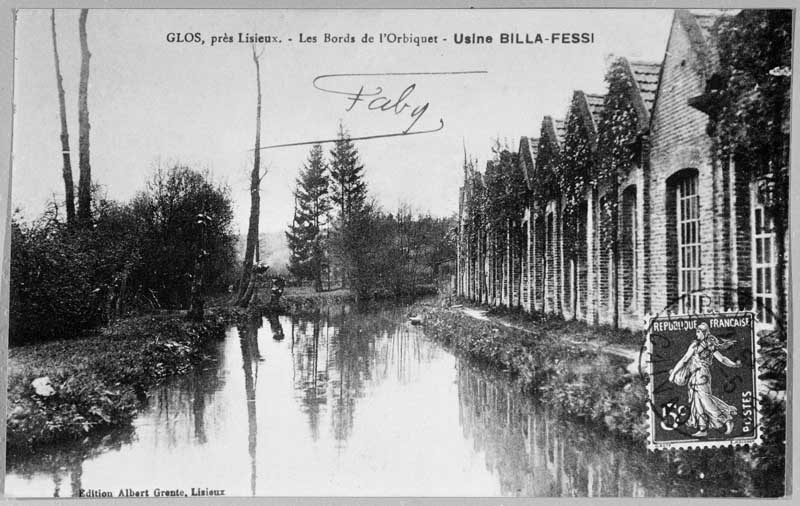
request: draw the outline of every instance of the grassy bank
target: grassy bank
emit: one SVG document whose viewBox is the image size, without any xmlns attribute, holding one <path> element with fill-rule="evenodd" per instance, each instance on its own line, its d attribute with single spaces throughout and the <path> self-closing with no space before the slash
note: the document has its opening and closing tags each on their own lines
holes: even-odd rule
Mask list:
<svg viewBox="0 0 800 506">
<path fill-rule="evenodd" d="M 491 321 L 473 319 L 454 309 L 420 305 L 414 310 L 423 317 L 426 333 L 475 360 L 493 365 L 512 374 L 515 380 L 525 392 L 532 393 L 564 415 L 590 423 L 610 431 L 638 441 L 645 441 L 647 434 L 647 422 L 645 410 L 646 384 L 638 377 L 626 371 L 624 360 L 578 346 L 567 341 L 567 336 L 574 341 L 573 324 L 565 324 L 554 319 L 542 319 L 530 332 L 498 325 Z"/>
<path fill-rule="evenodd" d="M 169 376 L 184 372 L 206 356 L 207 345 L 223 335 L 224 325 L 222 317 L 211 316 L 201 325 L 188 322 L 179 314 L 144 316 L 121 320 L 88 337 L 10 348 L 8 378 L 7 450 L 10 457 L 36 450 L 43 445 L 83 438 L 90 434 L 128 424 L 145 399 L 145 391 Z M 37 394 L 32 384 L 36 378 L 48 377 L 53 393 L 45 396 Z"/>
</svg>

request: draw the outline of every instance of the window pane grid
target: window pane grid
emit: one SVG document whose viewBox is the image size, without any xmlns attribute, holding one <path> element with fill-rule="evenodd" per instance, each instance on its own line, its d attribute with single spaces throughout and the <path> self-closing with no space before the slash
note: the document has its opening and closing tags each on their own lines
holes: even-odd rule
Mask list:
<svg viewBox="0 0 800 506">
<path fill-rule="evenodd" d="M 678 212 L 677 220 L 678 232 L 678 275 L 678 294 L 681 298 L 680 309 L 682 313 L 698 312 L 702 311 L 700 294 L 690 294 L 701 288 L 701 252 L 699 228 L 699 196 L 697 192 L 697 177 L 684 179 L 678 184 L 676 197 L 678 204 L 677 208 Z"/>
<path fill-rule="evenodd" d="M 766 214 L 763 204 L 756 197 L 754 192 L 753 205 L 753 242 L 754 248 L 753 275 L 754 279 L 753 292 L 755 305 L 754 309 L 759 320 L 763 323 L 772 324 L 774 320 L 772 314 L 775 296 L 774 291 L 774 267 L 775 263 L 774 252 L 774 234 L 772 228 L 772 219 Z"/>
</svg>

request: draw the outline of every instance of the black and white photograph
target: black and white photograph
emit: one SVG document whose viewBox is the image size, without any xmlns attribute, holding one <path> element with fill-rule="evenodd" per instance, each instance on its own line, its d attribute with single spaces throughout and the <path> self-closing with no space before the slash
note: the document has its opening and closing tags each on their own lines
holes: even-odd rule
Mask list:
<svg viewBox="0 0 800 506">
<path fill-rule="evenodd" d="M 793 90 L 795 11 L 788 8 L 582 8 L 492 9 L 199 9 L 26 8 L 13 10 L 13 108 L 9 187 L 2 190 L 2 308 L 8 326 L 2 495 L 9 498 L 454 497 L 785 497 L 791 494 L 791 337 L 790 229 Z"/>
</svg>

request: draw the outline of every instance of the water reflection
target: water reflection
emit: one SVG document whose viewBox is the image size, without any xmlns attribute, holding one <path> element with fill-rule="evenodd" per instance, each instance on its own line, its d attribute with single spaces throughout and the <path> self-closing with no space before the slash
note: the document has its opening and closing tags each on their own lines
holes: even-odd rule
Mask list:
<svg viewBox="0 0 800 506">
<path fill-rule="evenodd" d="M 72 496 L 82 488 L 110 490 L 116 495 L 119 489 L 181 488 L 189 494 L 193 487 L 225 489 L 227 495 L 448 495 L 613 496 L 736 494 L 728 480 L 704 481 L 648 454 L 644 448 L 593 432 L 583 426 L 565 423 L 515 390 L 506 377 L 456 358 L 408 323 L 404 308 L 386 308 L 364 312 L 347 306 L 296 317 L 252 318 L 229 330 L 224 341 L 219 343 L 215 360 L 150 392 L 150 404 L 130 429 L 10 464 L 5 488 L 10 496 Z"/>
<path fill-rule="evenodd" d="M 673 451 L 671 461 L 646 450 L 644 445 L 608 435 L 597 429 L 559 419 L 545 406 L 537 405 L 531 397 L 519 393 L 513 383 L 496 373 L 460 360 L 458 364 L 459 420 L 465 437 L 473 441 L 475 451 L 484 453 L 487 467 L 498 475 L 502 495 L 595 497 L 696 496 L 723 496 L 744 494 L 749 482 L 746 476 L 735 476 L 736 469 L 730 469 L 730 476 L 722 479 L 707 479 L 688 469 L 681 473 L 679 454 Z"/>
<path fill-rule="evenodd" d="M 244 376 L 245 397 L 247 408 L 248 438 L 248 452 L 250 459 L 250 487 L 251 495 L 255 496 L 257 473 L 256 457 L 257 441 L 256 396 L 256 385 L 258 374 L 258 363 L 262 358 L 259 351 L 258 342 L 258 330 L 262 324 L 262 317 L 252 317 L 246 322 L 238 326 L 238 330 Z"/>
</svg>

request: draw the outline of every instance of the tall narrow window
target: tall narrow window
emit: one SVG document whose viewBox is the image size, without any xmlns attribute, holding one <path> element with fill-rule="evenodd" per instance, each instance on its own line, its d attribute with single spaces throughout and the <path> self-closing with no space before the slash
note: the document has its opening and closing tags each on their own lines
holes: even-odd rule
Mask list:
<svg viewBox="0 0 800 506">
<path fill-rule="evenodd" d="M 613 249 L 608 249 L 608 253 L 607 258 L 608 258 L 607 277 L 607 307 L 610 318 L 614 313 L 614 307 L 616 294 L 614 292 L 614 285 L 615 273 L 614 269 L 615 263 L 615 255 Z"/>
<path fill-rule="evenodd" d="M 638 221 L 636 201 L 636 196 L 634 192 L 633 200 L 633 204 L 630 208 L 630 213 L 629 217 L 631 225 L 631 262 L 632 266 L 631 285 L 631 305 L 636 308 L 638 292 L 638 260 L 637 256 L 638 228 Z"/>
<path fill-rule="evenodd" d="M 697 176 L 682 179 L 677 185 L 676 193 L 678 264 L 678 294 L 680 298 L 680 310 L 685 313 L 702 311 L 701 297 L 699 293 L 692 294 L 692 292 L 701 289 L 701 245 L 700 241 L 699 198 L 697 191 Z"/>
<path fill-rule="evenodd" d="M 569 264 L 569 272 L 568 299 L 574 318 L 577 318 L 579 305 L 579 293 L 577 289 L 578 284 L 576 263 L 574 259 L 570 259 Z"/>
<path fill-rule="evenodd" d="M 752 203 L 753 259 L 753 288 L 754 310 L 758 319 L 761 323 L 774 324 L 773 314 L 775 303 L 775 262 L 774 235 L 772 219 L 767 215 L 763 203 L 759 197 L 758 192 L 754 190 Z"/>
<path fill-rule="evenodd" d="M 638 265 L 637 252 L 637 236 L 638 232 L 637 211 L 636 186 L 630 185 L 622 194 L 622 230 L 620 250 L 620 258 L 621 280 L 623 284 L 621 287 L 623 307 L 628 310 L 636 308 L 637 276 Z"/>
</svg>

